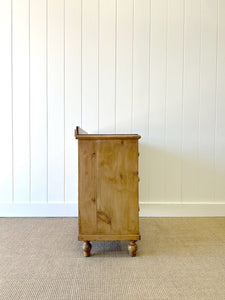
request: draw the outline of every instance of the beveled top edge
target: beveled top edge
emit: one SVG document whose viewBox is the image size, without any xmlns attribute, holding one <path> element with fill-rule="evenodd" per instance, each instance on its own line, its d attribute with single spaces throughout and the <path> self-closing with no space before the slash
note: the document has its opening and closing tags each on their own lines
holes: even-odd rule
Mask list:
<svg viewBox="0 0 225 300">
<path fill-rule="evenodd" d="M 79 135 L 75 135 L 76 139 L 85 140 L 94 140 L 115 139 L 140 139 L 141 137 L 140 135 L 136 134 L 83 134 Z"/>
</svg>

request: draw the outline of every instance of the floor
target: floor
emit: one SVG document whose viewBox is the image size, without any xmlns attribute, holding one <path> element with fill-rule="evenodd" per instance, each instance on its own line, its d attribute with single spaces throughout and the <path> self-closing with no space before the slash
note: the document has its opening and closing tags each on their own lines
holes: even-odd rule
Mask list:
<svg viewBox="0 0 225 300">
<path fill-rule="evenodd" d="M 62 299 L 94 299 L 98 300 L 105 299 L 201 299 L 225 300 L 225 218 L 140 218 L 140 229 L 142 240 L 137 243 L 139 248 L 136 258 L 128 257 L 127 247 L 128 242 L 92 242 L 92 257 L 83 258 L 82 243 L 77 241 L 77 218 L 0 218 L 0 300 Z"/>
</svg>

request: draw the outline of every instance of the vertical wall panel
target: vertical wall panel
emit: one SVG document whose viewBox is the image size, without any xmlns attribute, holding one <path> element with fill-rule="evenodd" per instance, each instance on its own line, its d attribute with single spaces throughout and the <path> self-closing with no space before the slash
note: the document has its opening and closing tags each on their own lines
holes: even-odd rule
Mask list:
<svg viewBox="0 0 225 300">
<path fill-rule="evenodd" d="M 0 202 L 12 202 L 12 103 L 11 99 L 12 95 L 11 82 L 11 5 L 10 1 L 0 1 L 0 31 L 1 41 L 0 70 L 0 83 L 1 87 L 0 92 L 0 130 L 1 142 L 0 165 Z"/>
<path fill-rule="evenodd" d="M 225 6 L 222 0 L 50 0 L 1 0 L 0 5 L 0 32 L 1 36 L 0 61 L 0 130 L 2 143 L 0 149 L 0 202 L 26 202 L 32 209 L 36 202 L 52 204 L 54 202 L 61 203 L 63 207 L 77 201 L 77 143 L 74 137 L 75 126 L 79 125 L 90 133 L 138 133 L 142 135 L 140 142 L 140 202 L 153 204 L 167 203 L 225 203 L 225 144 L 224 140 L 225 132 L 225 89 L 224 85 L 225 77 Z"/>
<path fill-rule="evenodd" d="M 65 201 L 77 201 L 77 191 L 78 189 L 77 184 L 78 180 L 77 173 L 78 160 L 77 145 L 74 135 L 74 130 L 76 126 L 81 126 L 81 0 L 66 0 L 65 5 Z"/>
<path fill-rule="evenodd" d="M 141 182 L 140 180 L 140 192 L 139 194 L 142 201 L 148 201 L 148 197 L 149 187 L 148 182 L 149 178 L 148 174 L 150 168 L 148 151 L 149 151 L 148 129 L 149 97 L 149 61 L 150 17 L 150 2 L 147 0 L 142 0 L 140 1 L 135 1 L 134 12 L 134 29 L 133 52 L 133 105 L 132 128 L 132 133 L 138 133 L 143 137 L 140 141 L 140 150 L 139 165 Z"/>
<path fill-rule="evenodd" d="M 216 85 L 216 62 L 217 40 L 217 5 L 214 0 L 206 0 L 202 2 L 202 9 L 201 16 L 202 14 L 201 43 L 201 53 L 200 86 L 200 101 L 199 124 L 199 155 L 198 159 L 201 166 L 201 173 L 198 180 L 199 182 L 199 201 L 213 201 L 214 193 L 214 169 L 215 127 L 215 107 Z"/>
<path fill-rule="evenodd" d="M 116 26 L 116 1 L 112 0 L 106 1 L 100 1 L 99 14 L 99 132 L 104 133 L 111 133 L 115 132 L 115 58 L 115 54 L 116 36 L 115 32 Z"/>
<path fill-rule="evenodd" d="M 150 159 L 149 178 L 150 176 L 149 183 L 150 187 L 149 200 L 154 202 L 157 201 L 165 201 L 165 155 L 164 151 L 165 143 L 165 136 L 166 92 L 166 73 L 167 63 L 166 59 L 167 53 L 167 18 L 168 20 L 167 11 L 167 2 L 163 0 L 153 0 L 151 3 L 151 30 L 150 53 L 150 94 L 149 133 L 150 131 L 149 137 L 151 145 L 149 152 Z"/>
<path fill-rule="evenodd" d="M 134 29 L 133 52 L 133 106 L 132 125 L 132 129 L 138 131 L 145 139 L 148 135 L 148 116 L 149 92 L 148 88 L 149 82 L 149 42 L 150 34 L 149 30 L 150 28 L 149 24 L 150 2 L 147 0 L 143 0 L 139 1 L 135 1 L 134 12 Z"/>
<path fill-rule="evenodd" d="M 85 130 L 90 133 L 94 133 L 98 132 L 98 29 L 98 13 L 99 11 L 98 0 L 83 0 L 82 11 L 82 125 Z"/>
<path fill-rule="evenodd" d="M 48 51 L 47 55 L 48 59 L 48 131 L 48 201 L 53 202 L 64 201 L 64 0 L 48 0 Z"/>
<path fill-rule="evenodd" d="M 182 201 L 187 202 L 198 201 L 198 179 L 199 175 L 198 152 L 198 142 L 199 120 L 199 94 L 200 80 L 200 56 L 201 48 L 200 44 L 201 34 L 201 0 L 192 0 L 190 1 L 185 1 L 184 48 L 184 71 L 183 94 L 183 111 L 182 134 L 182 174 L 181 172 L 182 180 Z"/>
<path fill-rule="evenodd" d="M 30 198 L 29 196 L 30 188 L 30 164 L 29 159 L 30 155 L 29 146 L 29 126 L 30 128 L 29 119 L 29 111 L 30 107 L 29 98 L 29 0 L 24 0 L 18 1 L 13 1 L 13 76 L 13 135 L 14 157 L 14 202 L 29 202 Z"/>
<path fill-rule="evenodd" d="M 183 35 L 184 13 L 184 2 L 179 0 L 170 0 L 168 3 L 168 18 L 167 51 L 167 71 L 166 94 L 166 99 L 165 138 L 165 156 L 166 154 L 165 163 L 165 198 L 167 202 L 180 200 L 181 194 L 181 158 L 180 160 L 181 151 L 182 115 L 183 79 Z"/>
<path fill-rule="evenodd" d="M 225 1 L 219 0 L 218 5 L 218 42 L 217 71 L 217 82 L 216 105 L 216 114 L 215 149 L 215 201 L 224 202 L 225 196 Z"/>
<path fill-rule="evenodd" d="M 35 0 L 30 0 L 30 117 L 31 159 L 31 202 L 45 202 L 47 199 L 47 114 L 46 83 L 46 0 L 37 1 Z"/>
<path fill-rule="evenodd" d="M 117 3 L 117 44 L 116 53 L 117 57 L 116 66 L 116 129 L 117 133 L 130 133 L 132 128 L 132 120 L 133 98 L 132 86 L 133 84 L 133 0 L 118 0 Z"/>
</svg>

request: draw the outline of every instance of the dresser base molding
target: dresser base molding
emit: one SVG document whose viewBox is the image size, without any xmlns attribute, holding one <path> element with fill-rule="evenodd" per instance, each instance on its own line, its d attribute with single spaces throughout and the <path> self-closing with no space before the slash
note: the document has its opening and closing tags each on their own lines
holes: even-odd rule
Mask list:
<svg viewBox="0 0 225 300">
<path fill-rule="evenodd" d="M 124 240 L 129 241 L 133 240 L 138 241 L 136 240 L 141 240 L 141 236 L 138 234 L 134 235 L 134 234 L 130 235 L 79 235 L 78 238 L 79 241 L 112 241 L 116 240 L 120 241 Z"/>
</svg>

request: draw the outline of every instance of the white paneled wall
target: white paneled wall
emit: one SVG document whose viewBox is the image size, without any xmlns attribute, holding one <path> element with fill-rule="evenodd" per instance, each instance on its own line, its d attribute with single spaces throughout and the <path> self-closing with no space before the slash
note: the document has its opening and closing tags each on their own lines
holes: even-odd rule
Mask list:
<svg viewBox="0 0 225 300">
<path fill-rule="evenodd" d="M 47 85 L 47 26 L 46 28 L 47 20 L 46 4 L 45 0 L 38 1 L 32 0 L 30 3 L 30 160 L 30 201 L 35 202 L 47 201 L 48 197 L 47 190 L 47 174 L 48 167 L 47 163 L 48 159 L 47 154 L 47 146 L 48 142 L 47 137 L 47 92 L 48 94 Z M 23 201 L 22 197 L 19 201 Z M 23 115 L 23 112 L 19 112 Z"/>
<path fill-rule="evenodd" d="M 189 216 L 225 215 L 225 0 L 37 0 L 0 0 L 0 35 L 1 39 L 0 56 L 0 132 L 1 136 L 0 159 L 0 216 L 77 216 L 77 143 L 74 137 L 74 128 L 78 124 L 90 133 L 138 133 L 142 135 L 140 143 L 140 193 L 141 215 L 150 216 Z"/>
</svg>

